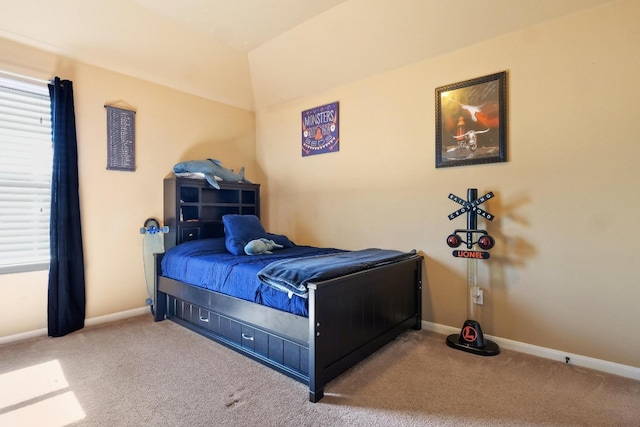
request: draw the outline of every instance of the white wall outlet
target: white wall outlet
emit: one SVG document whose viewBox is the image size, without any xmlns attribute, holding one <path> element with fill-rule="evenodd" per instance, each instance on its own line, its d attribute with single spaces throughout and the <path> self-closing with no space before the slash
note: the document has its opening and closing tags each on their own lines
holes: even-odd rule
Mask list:
<svg viewBox="0 0 640 427">
<path fill-rule="evenodd" d="M 479 289 L 477 294 L 475 297 L 475 304 L 482 305 L 483 305 L 483 290 L 481 289 Z"/>
</svg>

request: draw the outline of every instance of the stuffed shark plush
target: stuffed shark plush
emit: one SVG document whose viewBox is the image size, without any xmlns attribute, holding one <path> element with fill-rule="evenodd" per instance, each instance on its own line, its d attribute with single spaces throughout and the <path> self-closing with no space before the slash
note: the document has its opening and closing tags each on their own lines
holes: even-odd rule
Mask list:
<svg viewBox="0 0 640 427">
<path fill-rule="evenodd" d="M 216 177 L 222 181 L 242 182 L 251 183 L 244 177 L 244 165 L 240 170 L 239 174 L 223 167 L 221 162 L 219 160 L 211 159 L 207 159 L 205 160 L 201 160 L 187 161 L 179 163 L 174 166 L 174 173 L 203 173 L 205 178 L 210 185 L 216 189 L 220 189 Z"/>
<path fill-rule="evenodd" d="M 276 244 L 273 240 L 269 240 L 265 238 L 261 238 L 259 239 L 253 240 L 246 244 L 243 251 L 248 255 L 273 254 L 272 249 L 279 249 L 284 247 L 280 244 Z"/>
</svg>

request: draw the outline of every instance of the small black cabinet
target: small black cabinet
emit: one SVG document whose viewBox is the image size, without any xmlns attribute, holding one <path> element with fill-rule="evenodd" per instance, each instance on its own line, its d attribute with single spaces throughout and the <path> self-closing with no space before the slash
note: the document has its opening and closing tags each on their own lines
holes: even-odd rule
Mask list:
<svg viewBox="0 0 640 427">
<path fill-rule="evenodd" d="M 169 226 L 169 232 L 165 234 L 165 250 L 185 241 L 224 236 L 224 231 L 222 221 L 222 216 L 229 214 L 253 215 L 260 216 L 260 188 L 259 184 L 228 182 L 219 182 L 220 189 L 212 188 L 205 179 L 182 178 L 173 176 L 164 179 L 164 224 Z"/>
</svg>

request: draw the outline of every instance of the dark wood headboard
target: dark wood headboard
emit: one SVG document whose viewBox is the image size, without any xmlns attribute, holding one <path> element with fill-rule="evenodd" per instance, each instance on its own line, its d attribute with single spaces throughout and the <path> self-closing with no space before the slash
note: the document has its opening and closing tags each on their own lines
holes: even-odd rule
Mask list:
<svg viewBox="0 0 640 427">
<path fill-rule="evenodd" d="M 164 225 L 169 226 L 169 232 L 164 234 L 165 244 L 165 250 L 186 241 L 207 238 L 224 237 L 224 230 L 221 216 L 229 214 L 255 215 L 260 217 L 260 185 L 256 184 L 233 182 L 219 182 L 220 189 L 212 188 L 206 180 L 173 176 L 164 179 Z"/>
</svg>

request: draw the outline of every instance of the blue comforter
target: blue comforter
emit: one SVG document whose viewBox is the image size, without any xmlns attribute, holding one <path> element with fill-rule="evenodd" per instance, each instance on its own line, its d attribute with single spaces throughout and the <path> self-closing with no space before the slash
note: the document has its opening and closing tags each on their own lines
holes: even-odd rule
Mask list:
<svg viewBox="0 0 640 427">
<path fill-rule="evenodd" d="M 260 281 L 257 274 L 262 268 L 275 261 L 290 258 L 296 258 L 344 252 L 343 250 L 331 248 L 319 248 L 304 246 L 298 246 L 274 251 L 272 255 L 237 256 L 230 253 L 226 250 L 224 238 L 220 239 L 206 239 L 187 242 L 167 250 L 162 259 L 161 267 L 163 276 L 184 282 L 189 284 L 281 310 L 308 317 L 308 305 L 306 299 L 295 295 L 290 298 L 287 293 L 277 290 Z"/>
<path fill-rule="evenodd" d="M 408 253 L 390 250 L 372 249 L 357 251 L 348 251 L 332 248 L 319 248 L 307 246 L 298 246 L 276 250 L 273 254 L 257 255 L 233 255 L 227 251 L 224 238 L 196 240 L 184 243 L 167 250 L 162 259 L 160 272 L 163 276 L 199 287 L 295 314 L 308 317 L 307 284 L 316 281 L 326 280 L 358 271 L 364 270 L 414 256 L 415 251 Z"/>
<path fill-rule="evenodd" d="M 415 251 L 407 253 L 393 250 L 371 249 L 366 250 L 326 254 L 274 261 L 258 272 L 260 280 L 278 290 L 305 298 L 308 294 L 307 284 L 332 279 L 356 272 L 373 268 L 406 259 L 415 256 Z"/>
</svg>

